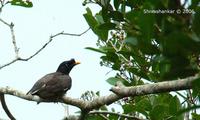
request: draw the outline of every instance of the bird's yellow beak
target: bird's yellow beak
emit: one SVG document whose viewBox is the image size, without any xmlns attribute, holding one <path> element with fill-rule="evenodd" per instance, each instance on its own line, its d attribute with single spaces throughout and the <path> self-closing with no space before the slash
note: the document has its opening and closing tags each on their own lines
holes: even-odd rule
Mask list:
<svg viewBox="0 0 200 120">
<path fill-rule="evenodd" d="M 80 61 L 76 61 L 75 63 L 76 65 L 80 64 Z"/>
</svg>

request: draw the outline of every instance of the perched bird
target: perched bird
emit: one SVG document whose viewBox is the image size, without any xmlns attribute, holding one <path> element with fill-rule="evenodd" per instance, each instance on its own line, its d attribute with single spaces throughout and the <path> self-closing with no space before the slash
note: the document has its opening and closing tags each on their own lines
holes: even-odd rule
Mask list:
<svg viewBox="0 0 200 120">
<path fill-rule="evenodd" d="M 38 80 L 27 94 L 36 95 L 44 99 L 55 101 L 61 98 L 71 87 L 72 82 L 71 81 L 71 76 L 70 78 L 69 74 L 71 70 L 75 65 L 80 64 L 80 62 L 76 62 L 74 59 L 70 59 L 72 60 L 62 62 L 59 66 L 56 72 L 45 75 L 45 76 Z"/>
</svg>

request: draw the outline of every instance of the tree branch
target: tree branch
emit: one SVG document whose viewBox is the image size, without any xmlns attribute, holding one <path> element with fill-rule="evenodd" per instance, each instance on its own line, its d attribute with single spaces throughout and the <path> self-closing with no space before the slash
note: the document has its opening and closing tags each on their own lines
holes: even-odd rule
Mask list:
<svg viewBox="0 0 200 120">
<path fill-rule="evenodd" d="M 107 96 L 104 96 L 96 98 L 90 101 L 85 101 L 80 99 L 74 98 L 72 98 L 64 96 L 62 100 L 56 102 L 61 102 L 70 105 L 75 106 L 81 109 L 82 111 L 83 112 L 87 114 L 90 111 L 94 109 L 98 109 L 100 107 L 104 105 L 108 105 L 113 103 L 125 97 L 130 96 L 139 96 L 151 94 L 167 92 L 174 91 L 189 89 L 193 88 L 192 87 L 192 82 L 200 78 L 200 76 L 199 75 L 195 75 L 197 76 L 189 77 L 184 79 L 169 81 L 162 82 L 151 84 L 142 85 L 130 87 L 121 86 L 119 87 L 114 87 L 110 90 L 117 94 L 111 94 Z M 0 93 L 12 95 L 26 100 L 38 102 L 53 102 L 51 101 L 45 100 L 40 98 L 37 96 L 27 95 L 24 93 L 18 90 L 8 87 L 0 87 Z M 83 116 L 85 115 L 80 115 Z"/>
<path fill-rule="evenodd" d="M 4 94 L 0 93 L 0 100 L 3 108 L 6 113 L 11 120 L 16 120 L 9 110 L 6 104 Z"/>
<path fill-rule="evenodd" d="M 176 80 L 161 82 L 150 84 L 136 86 L 126 87 L 115 87 L 111 88 L 111 91 L 121 96 L 138 96 L 150 94 L 160 93 L 174 91 L 190 89 L 192 86 L 192 81 L 193 81 L 199 78 L 199 75 L 197 75 L 193 77 L 189 77 L 184 79 Z"/>
<path fill-rule="evenodd" d="M 26 58 L 22 58 L 17 54 L 19 54 L 18 50 L 19 50 L 16 44 L 16 43 L 13 27 L 15 25 L 11 24 L 13 23 L 9 24 L 0 18 L 0 21 L 4 23 L 4 24 L 9 26 L 11 30 L 13 43 L 14 48 L 16 57 L 11 61 L 5 64 L 0 66 L 0 70 L 1 69 L 14 63 L 17 61 L 27 61 L 31 59 L 41 52 L 44 48 L 53 41 L 53 37 L 54 38 L 61 35 L 77 36 L 80 36 L 84 34 L 88 31 L 91 29 L 89 28 L 83 32 L 79 34 L 65 33 L 64 32 L 64 31 L 61 32 L 54 35 L 52 35 L 50 36 L 48 41 L 39 49 L 34 53 L 28 57 Z"/>
</svg>

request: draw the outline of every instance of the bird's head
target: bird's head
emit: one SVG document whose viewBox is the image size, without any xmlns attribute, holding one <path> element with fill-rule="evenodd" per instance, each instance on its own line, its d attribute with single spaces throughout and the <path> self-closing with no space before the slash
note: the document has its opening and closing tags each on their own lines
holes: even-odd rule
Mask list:
<svg viewBox="0 0 200 120">
<path fill-rule="evenodd" d="M 80 62 L 78 61 L 73 60 L 75 59 L 70 59 L 72 60 L 62 62 L 59 66 L 57 70 L 57 72 L 60 72 L 68 75 L 73 67 L 78 64 L 80 64 Z"/>
</svg>

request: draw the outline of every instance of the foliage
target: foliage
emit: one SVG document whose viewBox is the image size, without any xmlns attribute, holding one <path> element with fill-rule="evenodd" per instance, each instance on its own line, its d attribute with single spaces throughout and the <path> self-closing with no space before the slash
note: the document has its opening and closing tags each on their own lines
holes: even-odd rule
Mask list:
<svg viewBox="0 0 200 120">
<path fill-rule="evenodd" d="M 116 82 L 120 80 L 124 82 L 128 86 L 134 86 L 144 84 L 145 82 L 152 83 L 188 77 L 199 73 L 200 57 L 199 58 L 200 50 L 200 8 L 198 0 L 192 0 L 191 3 L 182 3 L 178 0 L 163 0 L 161 1 L 149 0 L 85 0 L 83 5 L 94 3 L 101 7 L 99 12 L 94 14 L 87 6 L 84 16 L 88 24 L 99 39 L 97 41 L 98 48 L 92 48 L 90 47 L 86 48 L 97 52 L 102 53 L 100 65 L 109 67 L 117 72 L 116 76 L 108 79 L 107 82 L 114 86 Z M 180 110 L 181 110 L 188 106 L 194 106 L 198 103 L 197 99 L 199 95 L 199 89 L 194 89 L 193 93 L 190 91 L 179 93 L 178 96 L 169 94 L 169 93 L 153 95 L 142 97 L 128 98 L 128 101 L 122 101 L 121 104 L 124 113 L 149 119 L 156 120 L 168 119 L 177 120 L 183 119 L 183 114 L 178 114 Z M 193 109 L 192 114 L 192 118 L 198 118 L 199 116 Z M 181 103 L 182 99 L 183 98 L 185 102 Z M 185 6 L 187 4 L 187 9 Z"/>
<path fill-rule="evenodd" d="M 20 6 L 30 8 L 28 7 L 33 7 L 33 5 L 31 1 L 25 0 L 27 1 L 21 0 L 12 0 L 7 3 L 11 3 L 11 5 Z"/>
</svg>

